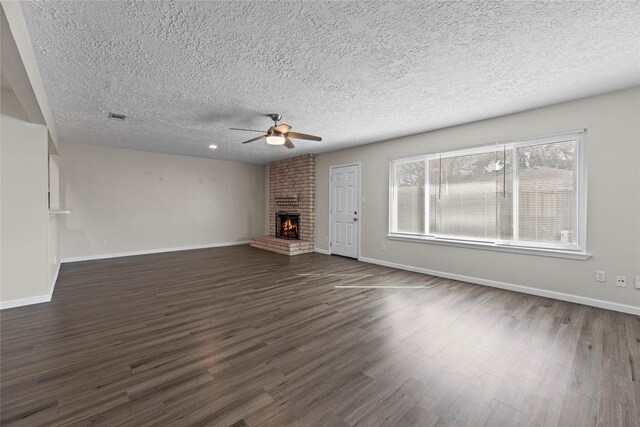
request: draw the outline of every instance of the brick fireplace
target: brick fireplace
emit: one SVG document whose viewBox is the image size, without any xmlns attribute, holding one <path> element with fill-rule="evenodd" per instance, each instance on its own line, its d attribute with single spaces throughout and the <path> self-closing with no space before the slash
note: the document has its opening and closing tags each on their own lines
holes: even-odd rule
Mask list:
<svg viewBox="0 0 640 427">
<path fill-rule="evenodd" d="M 251 246 L 287 255 L 297 255 L 314 251 L 315 243 L 315 155 L 305 155 L 275 162 L 269 163 L 269 236 L 255 236 L 251 238 Z M 276 238 L 276 226 L 278 215 L 287 214 L 297 219 L 297 238 Z"/>
</svg>

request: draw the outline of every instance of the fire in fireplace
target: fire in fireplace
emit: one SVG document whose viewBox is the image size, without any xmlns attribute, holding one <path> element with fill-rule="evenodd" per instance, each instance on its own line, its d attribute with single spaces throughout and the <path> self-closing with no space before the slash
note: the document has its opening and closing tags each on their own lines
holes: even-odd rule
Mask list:
<svg viewBox="0 0 640 427">
<path fill-rule="evenodd" d="M 276 212 L 276 224 L 275 228 L 276 232 L 276 237 L 284 239 L 299 239 L 299 214 L 290 213 L 284 212 Z"/>
</svg>

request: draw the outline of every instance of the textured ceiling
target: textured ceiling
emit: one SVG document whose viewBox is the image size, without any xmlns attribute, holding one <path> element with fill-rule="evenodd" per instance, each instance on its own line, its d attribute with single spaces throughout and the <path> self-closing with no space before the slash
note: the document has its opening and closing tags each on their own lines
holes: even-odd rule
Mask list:
<svg viewBox="0 0 640 427">
<path fill-rule="evenodd" d="M 22 3 L 23 9 L 61 140 L 177 154 L 261 163 L 305 153 L 328 151 L 496 116 L 640 84 L 640 2 L 551 2 L 479 1 L 459 2 L 249 1 L 197 2 L 52 1 Z M 324 142 L 296 141 L 296 150 L 267 145 L 264 141 L 245 145 L 239 143 L 259 134 L 228 131 L 229 127 L 267 128 L 272 124 L 262 113 L 280 112 L 295 131 L 322 135 Z M 106 119 L 108 111 L 128 114 L 125 123 Z M 207 149 L 212 142 L 220 147 L 216 151 Z"/>
</svg>

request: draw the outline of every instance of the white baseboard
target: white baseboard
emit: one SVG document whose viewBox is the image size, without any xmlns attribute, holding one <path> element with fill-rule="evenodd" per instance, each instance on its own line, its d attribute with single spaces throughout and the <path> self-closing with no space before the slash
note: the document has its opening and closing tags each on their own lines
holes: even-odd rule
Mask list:
<svg viewBox="0 0 640 427">
<path fill-rule="evenodd" d="M 9 300 L 0 302 L 0 310 L 24 306 L 29 305 L 49 302 L 51 299 L 51 295 L 40 295 L 38 296 Z"/>
<path fill-rule="evenodd" d="M 326 255 L 330 255 L 331 253 L 327 250 L 322 249 L 315 247 L 314 250 L 317 254 L 318 253 Z"/>
<path fill-rule="evenodd" d="M 61 263 L 66 263 L 82 261 L 95 260 L 113 258 L 132 256 L 151 254 L 199 249 L 222 247 L 228 246 L 250 244 L 249 240 L 244 241 L 228 242 L 199 245 L 155 249 L 127 252 L 123 252 L 106 254 L 102 254 L 83 256 L 63 258 Z"/>
<path fill-rule="evenodd" d="M 640 316 L 640 307 L 633 306 L 584 297 L 560 292 L 541 289 L 508 283 L 479 278 L 457 274 L 438 271 L 402 264 L 364 257 L 360 257 L 358 261 L 404 270 L 440 277 L 492 287 L 523 293 L 580 304 L 611 310 Z"/>
<path fill-rule="evenodd" d="M 49 295 L 49 302 L 52 298 L 52 297 L 55 287 L 60 270 L 61 266 L 61 262 L 59 263 L 58 263 L 56 271 L 53 278 L 52 282 L 50 286 Z"/>
<path fill-rule="evenodd" d="M 49 294 L 11 300 L 0 302 L 0 310 L 29 305 L 50 302 L 52 297 L 60 270 L 61 264 L 59 263 L 55 272 L 54 277 L 50 286 Z"/>
</svg>

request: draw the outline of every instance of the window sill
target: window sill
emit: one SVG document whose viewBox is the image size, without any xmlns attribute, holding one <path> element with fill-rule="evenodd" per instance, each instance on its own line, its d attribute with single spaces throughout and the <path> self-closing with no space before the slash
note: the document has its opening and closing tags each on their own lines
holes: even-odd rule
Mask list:
<svg viewBox="0 0 640 427">
<path fill-rule="evenodd" d="M 591 254 L 584 252 L 571 251 L 567 250 L 548 249 L 499 245 L 493 243 L 439 239 L 431 237 L 394 234 L 388 234 L 386 239 L 393 240 L 432 244 L 459 247 L 484 250 L 541 256 L 579 260 L 586 260 L 590 258 Z"/>
</svg>

